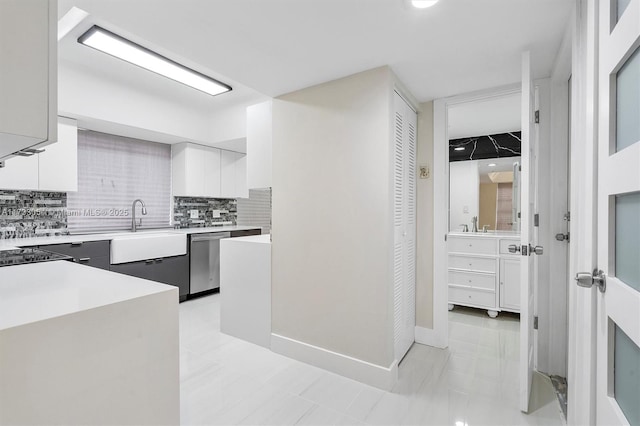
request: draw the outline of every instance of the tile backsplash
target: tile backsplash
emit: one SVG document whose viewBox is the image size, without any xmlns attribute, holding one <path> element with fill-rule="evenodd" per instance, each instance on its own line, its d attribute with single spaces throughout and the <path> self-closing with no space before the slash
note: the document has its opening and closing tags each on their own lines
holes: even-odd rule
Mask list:
<svg viewBox="0 0 640 426">
<path fill-rule="evenodd" d="M 173 225 L 182 228 L 205 227 L 228 225 L 236 225 L 237 221 L 237 204 L 236 199 L 222 199 L 187 197 L 174 197 L 174 202 Z"/>
<path fill-rule="evenodd" d="M 22 191 L 0 190 L 0 238 L 22 238 L 51 235 L 68 235 L 67 222 L 67 194 L 58 192 Z"/>
</svg>

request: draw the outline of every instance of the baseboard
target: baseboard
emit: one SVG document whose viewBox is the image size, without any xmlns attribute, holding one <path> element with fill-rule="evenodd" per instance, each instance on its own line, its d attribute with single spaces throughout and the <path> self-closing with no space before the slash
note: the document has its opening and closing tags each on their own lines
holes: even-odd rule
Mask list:
<svg viewBox="0 0 640 426">
<path fill-rule="evenodd" d="M 418 343 L 443 349 L 447 347 L 448 345 L 447 339 L 439 333 L 437 333 L 435 329 L 430 329 L 417 326 L 415 328 L 415 342 Z"/>
<path fill-rule="evenodd" d="M 271 351 L 327 370 L 363 383 L 385 390 L 391 390 L 397 381 L 398 375 L 398 368 L 396 360 L 388 367 L 383 367 L 339 353 L 272 333 L 271 338 Z"/>
</svg>

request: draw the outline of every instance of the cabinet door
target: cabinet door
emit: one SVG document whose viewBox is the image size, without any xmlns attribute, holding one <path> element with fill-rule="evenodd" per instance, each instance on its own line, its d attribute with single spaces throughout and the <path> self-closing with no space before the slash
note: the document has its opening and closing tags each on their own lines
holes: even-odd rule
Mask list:
<svg viewBox="0 0 640 426">
<path fill-rule="evenodd" d="M 238 157 L 238 153 L 230 151 L 222 150 L 221 155 L 220 167 L 221 171 L 221 198 L 236 198 L 236 164 Z"/>
<path fill-rule="evenodd" d="M 204 147 L 204 153 L 203 157 L 204 161 L 203 170 L 204 168 L 204 196 L 209 197 L 221 197 L 221 150 L 214 148 Z"/>
<path fill-rule="evenodd" d="M 0 189 L 17 190 L 38 190 L 38 156 L 34 155 L 30 157 L 13 157 L 5 161 L 5 167 L 0 168 Z"/>
<path fill-rule="evenodd" d="M 154 265 L 155 271 L 155 281 L 179 287 L 179 293 L 180 297 L 188 295 L 189 291 L 189 256 L 185 255 L 181 256 L 169 257 L 156 260 Z"/>
<path fill-rule="evenodd" d="M 247 182 L 248 188 L 267 188 L 272 186 L 272 101 L 268 101 L 248 107 L 247 110 Z"/>
<path fill-rule="evenodd" d="M 38 173 L 39 189 L 41 190 L 65 192 L 70 191 L 77 191 L 78 185 L 77 172 L 78 168 L 77 155 L 78 151 L 77 144 L 78 137 L 76 120 L 62 117 L 58 117 L 58 142 L 44 148 L 44 152 L 38 155 L 39 164 Z"/>
<path fill-rule="evenodd" d="M 55 122 L 57 111 L 57 1 L 43 0 L 1 0 L 0 5 L 0 70 L 0 137 L 0 158 L 19 150 L 29 147 L 49 139 L 55 142 L 57 132 Z"/>
<path fill-rule="evenodd" d="M 145 261 L 140 261 L 121 264 L 117 264 L 111 265 L 111 271 L 127 275 L 149 280 L 156 281 L 156 276 L 157 276 L 155 267 L 154 260 L 147 260 Z"/>
<path fill-rule="evenodd" d="M 500 259 L 500 308 L 511 311 L 519 312 L 520 306 L 520 259 Z"/>
<path fill-rule="evenodd" d="M 249 198 L 249 192 L 247 182 L 247 156 L 242 154 L 238 154 L 240 155 L 236 162 L 236 166 L 235 170 L 236 176 L 236 198 Z"/>
</svg>

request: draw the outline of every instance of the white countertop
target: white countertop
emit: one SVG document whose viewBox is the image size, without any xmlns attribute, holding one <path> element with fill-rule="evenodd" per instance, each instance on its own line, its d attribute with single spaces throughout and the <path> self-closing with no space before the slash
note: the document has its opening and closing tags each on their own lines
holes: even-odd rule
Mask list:
<svg viewBox="0 0 640 426">
<path fill-rule="evenodd" d="M 66 315 L 136 298 L 164 292 L 175 292 L 176 303 L 178 303 L 178 288 L 142 279 L 81 265 L 66 261 L 47 262 L 3 267 L 0 268 L 0 330 Z"/>
<path fill-rule="evenodd" d="M 250 243 L 267 244 L 271 244 L 271 234 L 263 234 L 261 235 L 255 235 L 251 236 L 239 237 L 228 239 L 220 240 L 224 244 L 230 243 L 233 244 Z"/>
<path fill-rule="evenodd" d="M 485 233 L 481 231 L 479 232 L 468 232 L 454 231 L 447 234 L 451 236 L 468 237 L 495 238 L 501 238 L 520 239 L 520 233 L 516 231 L 488 231 Z"/>
<path fill-rule="evenodd" d="M 118 232 L 92 233 L 86 234 L 55 236 L 49 236 L 13 239 L 0 239 L 0 250 L 7 250 L 22 247 L 41 245 L 96 241 L 110 240 L 118 236 L 133 234 L 129 231 L 120 231 Z M 256 229 L 261 229 L 257 226 L 248 226 L 229 225 L 223 226 L 192 228 L 184 228 L 176 229 L 172 228 L 152 229 L 143 229 L 138 231 L 138 233 L 180 233 L 184 234 L 226 232 Z"/>
</svg>

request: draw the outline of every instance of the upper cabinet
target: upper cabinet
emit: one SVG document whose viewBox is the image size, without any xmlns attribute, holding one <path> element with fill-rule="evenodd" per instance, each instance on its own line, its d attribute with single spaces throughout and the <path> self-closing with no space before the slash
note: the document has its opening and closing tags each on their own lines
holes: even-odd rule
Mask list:
<svg viewBox="0 0 640 426">
<path fill-rule="evenodd" d="M 267 101 L 262 103 L 247 107 L 247 188 L 268 188 L 272 186 L 272 101 Z"/>
<path fill-rule="evenodd" d="M 77 121 L 59 116 L 57 125 L 58 143 L 45 147 L 43 152 L 30 156 L 17 156 L 7 160 L 4 167 L 0 169 L 0 189 L 17 190 L 37 190 L 57 192 L 77 191 L 78 185 L 77 172 L 78 168 L 77 155 Z"/>
<path fill-rule="evenodd" d="M 172 184 L 174 196 L 218 198 L 229 198 L 248 197 L 248 192 L 246 185 L 246 165 L 243 154 L 191 143 L 180 143 L 172 146 Z"/>
<path fill-rule="evenodd" d="M 7 158 L 15 152 L 49 144 L 57 140 L 57 0 L 1 0 L 0 5 L 0 160 Z"/>
</svg>

